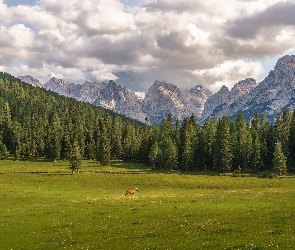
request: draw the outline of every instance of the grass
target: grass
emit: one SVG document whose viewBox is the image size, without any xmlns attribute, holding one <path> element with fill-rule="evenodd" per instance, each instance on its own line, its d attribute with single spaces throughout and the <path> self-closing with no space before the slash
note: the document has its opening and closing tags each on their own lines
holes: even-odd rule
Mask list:
<svg viewBox="0 0 295 250">
<path fill-rule="evenodd" d="M 83 162 L 82 173 L 71 175 L 66 161 L 51 162 L 41 161 L 7 161 L 0 161 L 0 249 L 111 249 L 293 249 L 295 234 L 295 179 L 243 177 L 172 174 L 153 172 L 142 164 L 115 162 L 109 167 L 101 167 L 94 162 L 88 161 Z M 125 189 L 137 187 L 141 191 L 134 196 L 124 196 Z"/>
</svg>

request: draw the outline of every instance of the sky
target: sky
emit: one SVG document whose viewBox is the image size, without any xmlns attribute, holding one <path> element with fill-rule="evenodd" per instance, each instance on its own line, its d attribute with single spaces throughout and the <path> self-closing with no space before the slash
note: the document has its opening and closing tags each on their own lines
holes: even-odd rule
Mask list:
<svg viewBox="0 0 295 250">
<path fill-rule="evenodd" d="M 126 88 L 143 95 L 156 80 L 170 82 L 182 89 L 192 88 L 199 84 L 213 92 L 217 91 L 225 84 L 230 90 L 238 81 L 251 77 L 261 82 L 274 67 L 277 59 L 286 54 L 295 54 L 295 0 L 181 0 L 69 0 L 65 1 L 55 0 L 0 0 L 0 70 L 5 71 L 15 76 L 31 75 L 42 83 L 46 83 L 52 77 L 60 78 L 66 81 L 81 84 L 87 81 L 105 82 L 113 80 L 126 86 Z"/>
</svg>

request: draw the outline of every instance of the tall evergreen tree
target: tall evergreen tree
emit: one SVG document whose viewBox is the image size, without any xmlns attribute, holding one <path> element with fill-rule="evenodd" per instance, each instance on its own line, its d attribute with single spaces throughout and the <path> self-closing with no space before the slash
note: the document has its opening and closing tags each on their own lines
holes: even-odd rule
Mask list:
<svg viewBox="0 0 295 250">
<path fill-rule="evenodd" d="M 282 174 L 286 174 L 287 172 L 286 158 L 283 152 L 282 147 L 280 142 L 278 142 L 275 144 L 275 148 L 273 160 L 273 170 L 277 172 L 281 177 Z"/>
<path fill-rule="evenodd" d="M 72 172 L 72 174 L 79 171 L 81 169 L 82 163 L 82 156 L 80 152 L 79 142 L 75 141 L 72 146 L 70 151 L 69 158 L 69 162 L 70 164 L 69 168 Z"/>
<path fill-rule="evenodd" d="M 288 168 L 288 171 L 291 172 L 295 172 L 295 109 L 292 114 L 290 129 L 289 139 L 288 142 L 290 157 L 290 164 Z"/>
<path fill-rule="evenodd" d="M 205 154 L 205 170 L 213 170 L 214 162 L 213 163 L 214 155 L 214 148 L 216 137 L 217 128 L 218 120 L 214 117 L 212 118 L 211 118 L 207 121 L 206 122 L 204 126 L 204 132 Z"/>
<path fill-rule="evenodd" d="M 252 143 L 248 141 L 248 135 L 247 124 L 244 117 L 242 113 L 239 113 L 236 122 L 236 127 L 237 135 L 236 133 L 237 138 L 236 151 L 235 149 L 236 154 L 235 159 L 237 159 L 237 163 L 242 169 L 246 169 L 248 165 L 250 152 L 249 151 L 249 144 L 251 144 Z"/>
<path fill-rule="evenodd" d="M 177 166 L 177 149 L 175 144 L 170 138 L 166 138 L 165 140 L 160 143 L 160 148 L 161 162 L 162 162 L 161 166 L 162 166 L 166 169 L 174 170 Z"/>
<path fill-rule="evenodd" d="M 108 132 L 107 126 L 104 119 L 100 119 L 99 127 L 100 131 L 100 136 L 98 139 L 97 152 L 96 150 L 97 160 L 104 166 L 108 164 L 109 164 L 111 156 L 110 140 L 110 136 Z"/>
<path fill-rule="evenodd" d="M 122 125 L 123 127 L 122 119 L 119 117 L 115 117 L 113 123 L 112 131 L 111 136 L 111 154 L 114 159 L 122 159 L 123 148 L 122 147 L 122 140 L 123 134 L 122 129 L 123 131 Z"/>
<path fill-rule="evenodd" d="M 215 148 L 214 146 L 215 154 L 214 164 L 215 166 L 215 170 L 219 171 L 226 172 L 231 170 L 232 162 L 233 159 L 232 148 L 230 144 L 231 141 L 230 128 L 228 117 L 224 116 L 219 122 L 217 128 L 216 139 Z"/>
<path fill-rule="evenodd" d="M 180 148 L 180 153 L 179 157 L 180 165 L 181 169 L 186 172 L 193 169 L 194 157 L 194 146 L 193 139 L 195 135 L 195 131 L 194 124 L 187 118 L 185 118 L 182 125 L 180 132 L 180 139 L 181 143 Z"/>
<path fill-rule="evenodd" d="M 286 108 L 283 112 L 282 116 L 278 116 L 276 122 L 276 133 L 277 141 L 280 142 L 281 142 L 282 149 L 285 156 L 289 158 L 290 153 L 289 150 L 289 143 L 290 129 L 291 117 L 291 113 L 289 108 Z M 290 165 L 292 163 L 286 162 Z"/>
<path fill-rule="evenodd" d="M 62 129 L 60 119 L 57 113 L 55 113 L 52 118 L 49 126 L 48 131 L 45 149 L 45 153 L 46 157 L 55 161 L 60 157 L 61 145 L 62 133 Z"/>
<path fill-rule="evenodd" d="M 7 148 L 5 144 L 4 145 L 0 139 L 0 160 L 2 160 L 6 158 L 7 156 Z"/>
<path fill-rule="evenodd" d="M 153 168 L 154 169 L 156 169 L 156 164 L 161 161 L 160 160 L 160 158 L 159 160 L 161 153 L 157 142 L 155 142 L 152 146 L 150 150 L 149 157 L 149 161 Z"/>
</svg>

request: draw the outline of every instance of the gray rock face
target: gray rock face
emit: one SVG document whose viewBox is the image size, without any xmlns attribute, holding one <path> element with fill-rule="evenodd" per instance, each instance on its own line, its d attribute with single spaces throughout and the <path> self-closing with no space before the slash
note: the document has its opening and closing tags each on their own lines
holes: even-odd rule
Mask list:
<svg viewBox="0 0 295 250">
<path fill-rule="evenodd" d="M 144 122 L 146 116 L 142 111 L 142 104 L 143 102 L 141 98 L 131 91 L 127 90 L 124 86 L 120 85 L 113 81 L 109 81 L 109 83 L 105 84 L 104 88 L 101 89 L 100 93 L 97 98 L 93 103 L 93 104 L 97 106 L 101 106 L 105 108 L 113 110 L 115 112 L 138 120 Z"/>
<path fill-rule="evenodd" d="M 234 86 L 230 91 L 226 86 L 222 86 L 222 88 L 216 93 L 212 95 L 208 98 L 202 115 L 199 120 L 199 122 L 204 123 L 207 119 L 211 117 L 215 117 L 220 118 L 224 116 L 231 116 L 233 111 L 231 109 L 231 105 L 240 99 L 243 99 L 245 95 L 249 94 L 252 89 L 258 85 L 255 80 L 251 78 L 247 78 L 247 79 L 240 81 L 234 85 Z M 241 106 L 238 107 L 242 108 Z"/>
<path fill-rule="evenodd" d="M 39 80 L 36 79 L 29 75 L 25 75 L 27 76 L 19 76 L 18 78 L 22 81 L 28 83 L 33 86 L 43 87 L 42 86 L 42 85 Z"/>
<path fill-rule="evenodd" d="M 270 122 L 274 122 L 277 114 L 281 113 L 284 109 L 288 107 L 294 109 L 295 74 L 295 73 L 295 56 L 285 56 L 279 59 L 275 67 L 263 81 L 256 87 L 249 91 L 249 93 L 238 99 L 230 105 L 231 117 L 234 118 L 238 112 L 243 112 L 245 116 L 248 120 L 256 114 L 254 113 L 262 114 L 262 113 L 266 114 L 270 121 Z"/>
<path fill-rule="evenodd" d="M 146 116 L 152 124 L 157 124 L 161 122 L 171 113 L 172 118 L 181 120 L 194 114 L 198 122 L 203 123 L 211 117 L 221 118 L 223 116 L 229 116 L 230 119 L 235 119 L 238 113 L 242 112 L 248 121 L 254 116 L 256 112 L 259 114 L 265 113 L 271 122 L 273 122 L 277 114 L 282 112 L 287 107 L 295 109 L 295 56 L 283 56 L 277 63 L 274 68 L 264 80 L 258 84 L 254 79 L 250 78 L 240 81 L 230 90 L 224 85 L 217 93 L 213 94 L 208 90 L 199 85 L 194 88 L 187 90 L 181 90 L 175 84 L 157 81 L 149 88 L 144 99 L 138 96 L 133 92 L 128 90 L 122 85 L 120 85 L 113 81 L 107 83 L 89 82 L 87 81 L 81 85 L 66 82 L 60 79 L 52 78 L 43 87 L 51 90 L 65 96 L 72 97 L 78 100 L 113 110 L 113 111 L 144 122 Z M 21 76 L 20 79 L 34 86 L 42 86 L 39 81 L 30 76 Z"/>
<path fill-rule="evenodd" d="M 156 81 L 149 89 L 144 99 L 143 104 L 142 110 L 148 117 L 151 124 L 158 124 L 170 114 L 172 118 L 181 120 L 185 117 L 189 116 L 193 114 L 198 117 L 202 114 L 206 100 L 212 93 L 201 86 L 196 86 L 195 88 L 188 90 L 180 90 L 177 86 L 170 83 Z"/>
</svg>

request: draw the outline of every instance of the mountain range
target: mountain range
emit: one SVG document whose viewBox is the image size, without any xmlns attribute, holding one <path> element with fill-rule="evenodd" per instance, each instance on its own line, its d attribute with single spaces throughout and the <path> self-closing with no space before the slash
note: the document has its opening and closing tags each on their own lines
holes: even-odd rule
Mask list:
<svg viewBox="0 0 295 250">
<path fill-rule="evenodd" d="M 242 112 L 248 121 L 256 114 L 266 114 L 270 122 L 274 122 L 276 115 L 280 113 L 286 108 L 294 109 L 295 105 L 295 55 L 290 56 L 286 55 L 278 60 L 274 68 L 262 82 L 258 83 L 254 79 L 249 78 L 239 81 L 230 91 L 226 86 L 222 86 L 220 90 L 214 94 L 207 89 L 199 85 L 188 90 L 181 90 L 176 85 L 162 81 L 156 81 L 148 90 L 144 98 L 140 97 L 131 91 L 111 80 L 107 83 L 91 82 L 87 81 L 82 84 L 69 83 L 57 78 L 53 77 L 43 85 L 36 79 L 31 76 L 18 76 L 21 80 L 34 86 L 42 87 L 62 95 L 74 98 L 80 101 L 86 102 L 109 109 L 126 116 L 144 122 L 146 116 L 151 124 L 158 124 L 170 114 L 174 119 L 178 118 L 180 120 L 193 114 L 199 123 L 204 123 L 208 118 L 213 117 L 221 118 L 223 116 L 227 116 L 231 119 L 235 118 L 239 112 Z"/>
</svg>

